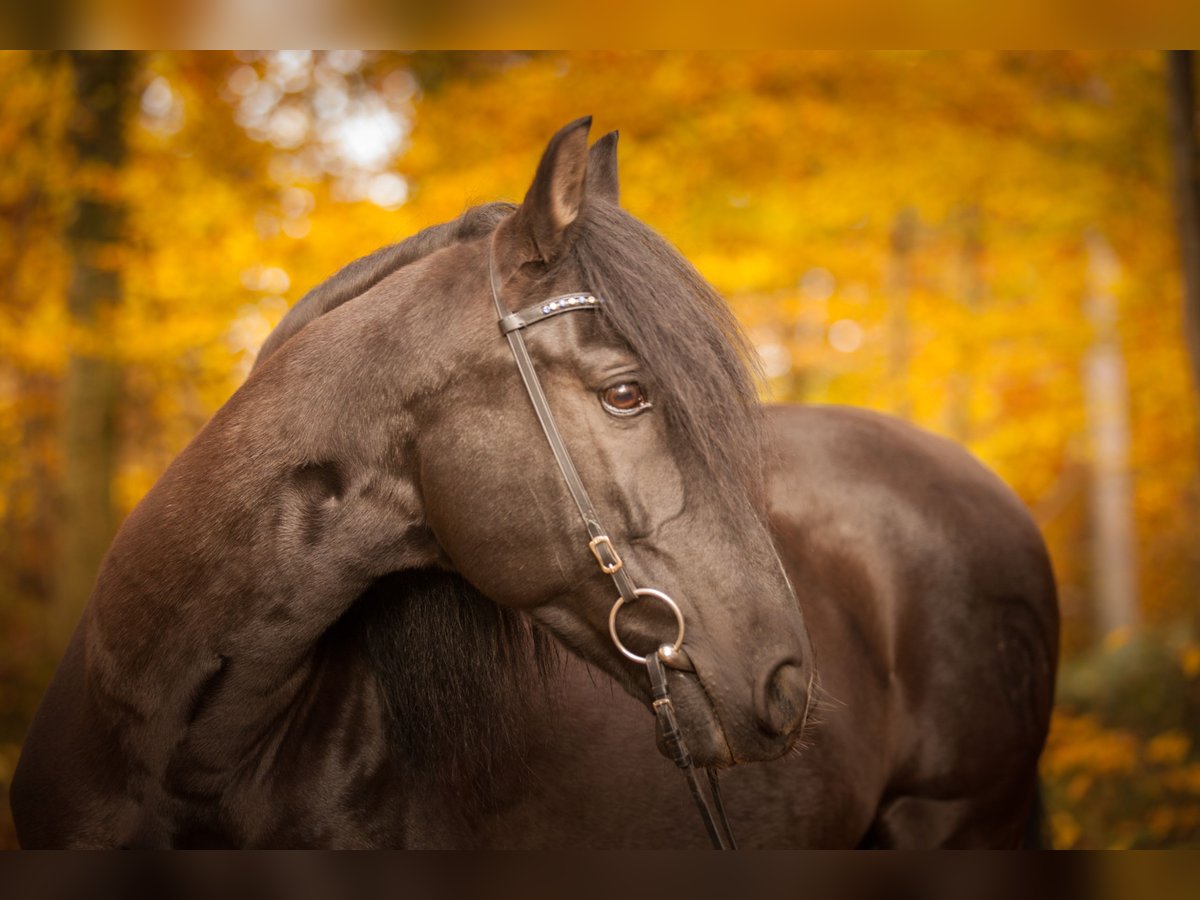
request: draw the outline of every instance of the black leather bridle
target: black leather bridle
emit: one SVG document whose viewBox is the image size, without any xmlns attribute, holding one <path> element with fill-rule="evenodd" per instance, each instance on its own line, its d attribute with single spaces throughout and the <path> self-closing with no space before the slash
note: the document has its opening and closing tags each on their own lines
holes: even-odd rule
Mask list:
<svg viewBox="0 0 1200 900">
<path fill-rule="evenodd" d="M 597 310 L 604 300 L 586 291 L 557 296 L 512 313 L 501 301 L 502 285 L 494 264 L 494 250 L 489 246 L 489 281 L 501 332 L 508 342 L 532 405 L 569 491 L 579 511 L 589 537 L 588 547 L 603 573 L 611 578 L 619 594 L 609 614 L 609 632 L 616 649 L 629 659 L 646 666 L 651 686 L 652 706 L 668 754 L 684 774 L 713 846 L 718 849 L 737 849 L 724 807 L 715 769 L 705 768 L 711 796 L 711 805 L 703 790 L 677 721 L 669 694 L 664 659 L 678 666 L 685 633 L 685 620 L 679 607 L 664 591 L 636 587 L 611 539 L 601 523 L 558 428 L 521 331 L 526 328 L 565 312 Z M 678 624 L 675 640 L 644 657 L 628 649 L 618 636 L 617 619 L 621 607 L 645 597 L 655 598 L 670 608 Z"/>
</svg>

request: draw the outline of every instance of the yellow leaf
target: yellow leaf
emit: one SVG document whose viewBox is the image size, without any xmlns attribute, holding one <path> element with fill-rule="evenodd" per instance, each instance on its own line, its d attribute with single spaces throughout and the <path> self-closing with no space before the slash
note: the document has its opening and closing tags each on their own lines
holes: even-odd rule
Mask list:
<svg viewBox="0 0 1200 900">
<path fill-rule="evenodd" d="M 1162 733 L 1151 739 L 1147 745 L 1145 755 L 1148 762 L 1165 765 L 1172 765 L 1177 764 L 1185 760 L 1191 747 L 1190 738 L 1180 730 L 1176 729 Z"/>
<path fill-rule="evenodd" d="M 1132 635 L 1132 629 L 1127 626 L 1122 626 L 1114 629 L 1105 636 L 1103 643 L 1105 650 L 1110 652 L 1118 650 L 1128 643 Z"/>
<path fill-rule="evenodd" d="M 1200 675 L 1200 644 L 1190 644 L 1184 648 L 1180 656 L 1180 664 L 1183 671 L 1189 678 L 1194 678 Z"/>
<path fill-rule="evenodd" d="M 1054 849 L 1069 849 L 1075 846 L 1082 834 L 1082 829 L 1072 815 L 1066 812 L 1055 812 L 1050 817 L 1050 822 Z"/>
</svg>

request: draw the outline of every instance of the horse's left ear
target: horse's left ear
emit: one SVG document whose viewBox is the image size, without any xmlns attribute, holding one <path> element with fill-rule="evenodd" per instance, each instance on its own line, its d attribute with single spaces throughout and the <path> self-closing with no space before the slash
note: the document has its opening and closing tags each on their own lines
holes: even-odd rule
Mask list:
<svg viewBox="0 0 1200 900">
<path fill-rule="evenodd" d="M 588 196 L 602 198 L 614 204 L 619 204 L 619 188 L 617 150 L 619 133 L 615 130 L 604 135 L 593 144 L 588 155 L 586 186 Z"/>
<path fill-rule="evenodd" d="M 517 257 L 508 256 L 517 266 L 532 259 L 550 263 L 558 257 L 566 245 L 565 237 L 568 228 L 578 216 L 584 204 L 588 156 L 587 137 L 592 118 L 588 115 L 565 126 L 551 138 L 545 150 L 532 183 L 523 202 L 514 214 L 501 225 L 496 242 L 510 245 L 506 249 Z"/>
</svg>

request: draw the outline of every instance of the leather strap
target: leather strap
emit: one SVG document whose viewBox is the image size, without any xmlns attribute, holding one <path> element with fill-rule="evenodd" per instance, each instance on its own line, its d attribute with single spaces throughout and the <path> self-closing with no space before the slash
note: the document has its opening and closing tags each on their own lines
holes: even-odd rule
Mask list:
<svg viewBox="0 0 1200 900">
<path fill-rule="evenodd" d="M 515 313 L 510 313 L 501 300 L 502 285 L 496 272 L 492 254 L 489 248 L 489 282 L 501 329 L 508 342 L 536 415 L 574 502 L 577 507 L 589 536 L 589 548 L 603 572 L 611 577 L 620 596 L 628 602 L 636 600 L 636 586 L 624 568 L 622 560 L 603 526 L 562 438 L 521 332 L 530 323 L 543 320 L 563 312 L 596 309 L 601 301 L 585 292 L 564 295 Z M 593 298 L 596 302 L 562 303 L 573 298 Z"/>
<path fill-rule="evenodd" d="M 489 245 L 489 281 L 501 332 L 508 342 L 536 415 L 589 536 L 589 547 L 602 571 L 611 577 L 622 601 L 631 602 L 638 598 L 637 590 L 608 534 L 603 527 L 560 433 L 522 334 L 527 326 L 565 312 L 600 308 L 601 300 L 588 292 L 560 295 L 512 314 L 501 301 L 502 284 L 495 269 L 493 253 Z M 652 706 L 671 758 L 683 772 L 710 839 L 716 849 L 737 849 L 722 801 L 715 769 L 706 769 L 712 804 L 705 796 L 676 718 L 669 695 L 667 676 L 658 650 L 645 657 L 651 686 Z"/>
<path fill-rule="evenodd" d="M 715 849 L 738 849 L 722 801 L 717 773 L 713 768 L 705 768 L 712 800 L 711 806 L 700 784 L 693 761 L 686 746 L 682 732 L 678 725 L 672 701 L 669 696 L 668 683 L 664 667 L 658 653 L 648 654 L 645 660 L 651 686 L 652 706 L 660 732 L 670 757 L 684 774 L 692 797 Z"/>
<path fill-rule="evenodd" d="M 519 329 L 562 313 L 578 310 L 595 309 L 601 304 L 600 299 L 590 294 L 582 292 L 557 296 L 539 304 L 535 304 L 515 313 L 500 315 L 500 326 L 502 333 L 507 334 L 514 330 Z"/>
</svg>

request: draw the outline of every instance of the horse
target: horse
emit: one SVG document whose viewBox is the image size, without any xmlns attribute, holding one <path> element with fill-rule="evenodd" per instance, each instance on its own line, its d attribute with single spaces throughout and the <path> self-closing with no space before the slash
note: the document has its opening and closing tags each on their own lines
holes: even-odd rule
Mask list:
<svg viewBox="0 0 1200 900">
<path fill-rule="evenodd" d="M 1021 844 L 1037 805 L 1037 762 L 1048 728 L 1057 660 L 1058 616 L 1053 575 L 1040 533 L 1013 493 L 960 447 L 890 417 L 852 408 L 760 405 L 751 349 L 724 301 L 676 249 L 620 206 L 615 132 L 588 146 L 589 117 L 567 125 L 550 139 L 522 203 L 487 203 L 351 264 L 301 299 L 266 341 L 247 380 L 173 462 L 121 526 L 26 738 L 10 790 L 14 821 L 23 847 L 703 847 L 707 842 L 649 711 L 661 711 L 639 659 L 660 660 L 676 721 L 696 765 L 723 771 L 727 814 L 743 847 L 1009 847 Z"/>
</svg>

